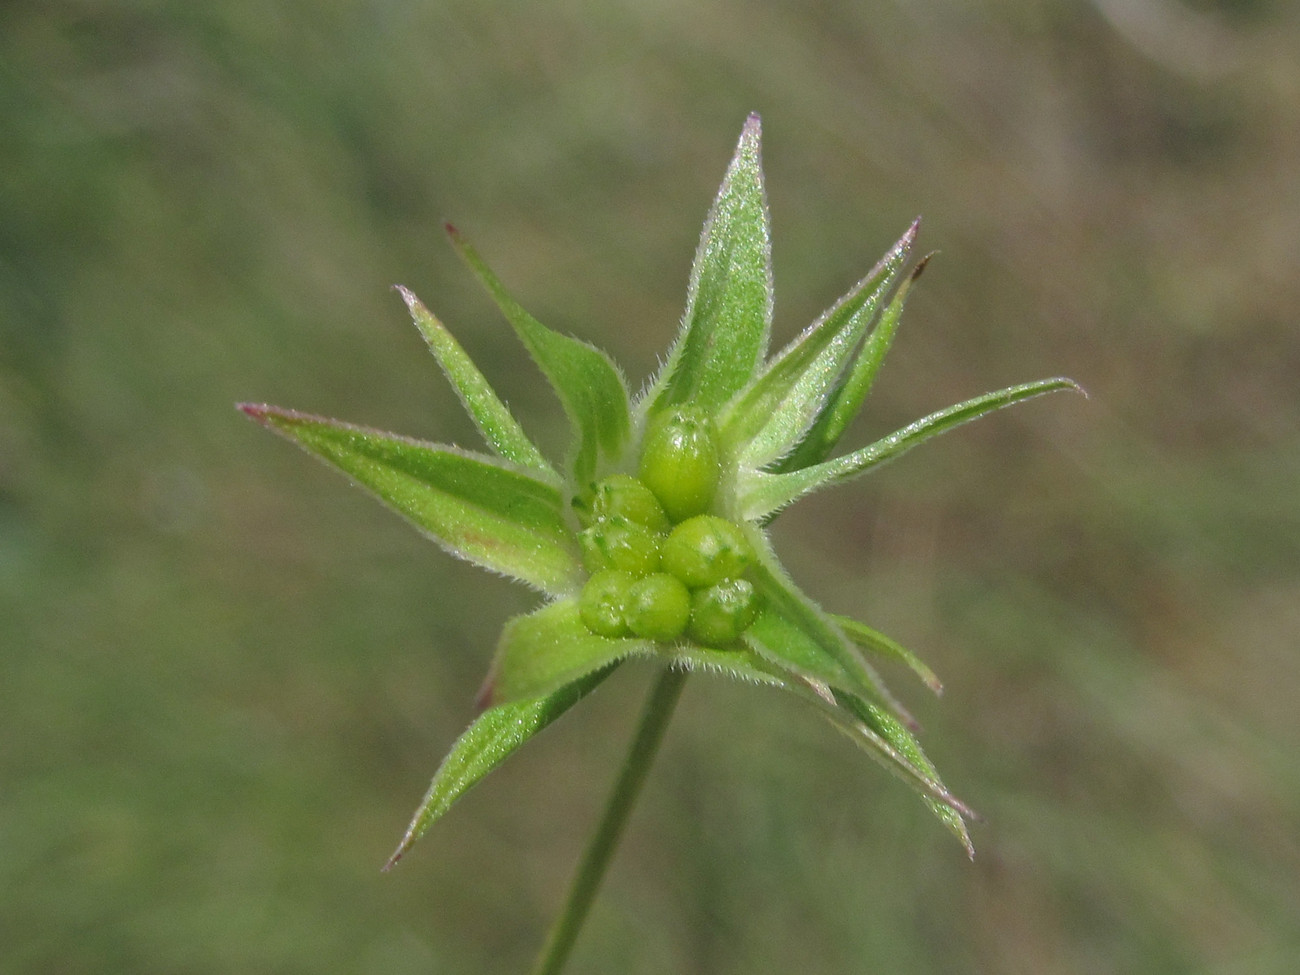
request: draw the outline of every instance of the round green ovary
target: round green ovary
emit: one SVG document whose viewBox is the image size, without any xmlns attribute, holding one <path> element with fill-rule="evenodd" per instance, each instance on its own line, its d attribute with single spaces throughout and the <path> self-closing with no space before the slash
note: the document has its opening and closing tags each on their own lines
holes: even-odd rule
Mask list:
<svg viewBox="0 0 1300 975">
<path fill-rule="evenodd" d="M 642 576 L 656 570 L 660 563 L 660 536 L 643 526 L 619 515 L 599 520 L 580 534 L 580 542 L 586 567 L 591 573 L 605 569 L 615 569 L 629 572 L 636 576 Z"/>
<path fill-rule="evenodd" d="M 618 570 L 606 569 L 594 573 L 585 585 L 579 599 L 579 615 L 584 625 L 595 634 L 608 637 L 622 637 L 628 635 L 625 611 L 629 591 L 637 581 L 630 573 Z"/>
<path fill-rule="evenodd" d="M 758 610 L 758 601 L 753 585 L 745 579 L 729 579 L 707 588 L 694 591 L 692 595 L 688 635 L 694 641 L 706 646 L 726 646 L 738 639 L 754 620 Z"/>
<path fill-rule="evenodd" d="M 645 484 L 628 474 L 615 474 L 602 480 L 595 486 L 591 505 L 593 516 L 597 521 L 614 517 L 623 517 L 656 533 L 666 532 L 670 525 L 662 506 L 654 494 Z"/>
<path fill-rule="evenodd" d="M 665 573 L 654 573 L 635 582 L 628 591 L 624 611 L 626 624 L 633 634 L 648 639 L 665 642 L 677 639 L 685 631 L 690 614 L 691 595 L 680 580 Z"/>
<path fill-rule="evenodd" d="M 704 414 L 680 408 L 651 421 L 644 438 L 639 471 L 640 479 L 653 493 L 670 519 L 676 522 L 707 511 L 711 505 L 720 479 L 720 460 L 712 421 Z"/>
<path fill-rule="evenodd" d="M 661 551 L 661 565 L 664 571 L 673 575 L 691 588 L 703 588 L 740 576 L 755 558 L 753 548 L 739 527 L 717 516 L 701 515 L 689 519 L 676 526 L 664 542 Z"/>
</svg>

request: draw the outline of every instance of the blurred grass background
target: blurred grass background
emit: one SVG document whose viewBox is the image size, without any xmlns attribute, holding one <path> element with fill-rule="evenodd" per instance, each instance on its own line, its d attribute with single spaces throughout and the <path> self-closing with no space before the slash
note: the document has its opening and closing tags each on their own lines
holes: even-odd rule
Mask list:
<svg viewBox="0 0 1300 975">
<path fill-rule="evenodd" d="M 762 112 L 775 239 L 778 342 L 828 306 L 922 212 L 922 249 L 938 248 L 854 442 L 982 390 L 1057 373 L 1077 378 L 1092 397 L 1041 400 L 956 433 L 851 487 L 804 503 L 774 527 L 793 573 L 828 607 L 861 615 L 923 654 L 947 682 L 942 703 L 895 675 L 950 786 L 986 815 L 973 865 L 912 796 L 811 715 L 771 694 L 695 679 L 575 958 L 573 972 L 1291 973 L 1300 950 L 1300 332 L 1300 9 L 1288 0 L 1143 0 L 956 2 L 313 2 L 9 0 L 0 9 L 0 969 L 7 973 L 523 972 L 557 906 L 630 731 L 648 672 L 631 666 L 472 794 L 389 876 L 378 873 L 445 748 L 464 725 L 502 619 L 531 605 L 528 593 L 448 558 L 357 491 L 233 412 L 236 399 L 266 400 L 448 442 L 476 441 L 389 285 L 408 284 L 451 326 L 546 446 L 563 445 L 559 407 L 441 237 L 453 218 L 541 320 L 602 345 L 640 382 L 676 326 L 698 230 L 747 112 Z"/>
</svg>

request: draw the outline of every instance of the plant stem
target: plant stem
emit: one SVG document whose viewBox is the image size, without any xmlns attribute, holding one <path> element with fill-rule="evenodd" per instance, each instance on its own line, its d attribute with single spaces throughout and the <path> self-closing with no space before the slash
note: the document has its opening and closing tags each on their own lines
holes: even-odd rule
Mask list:
<svg viewBox="0 0 1300 975">
<path fill-rule="evenodd" d="M 647 701 L 640 724 L 595 832 L 590 839 L 572 883 L 563 910 L 555 922 L 533 970 L 533 975 L 559 975 L 565 965 L 616 847 L 631 810 L 659 747 L 687 677 L 685 670 L 667 668 L 659 677 Z"/>
</svg>

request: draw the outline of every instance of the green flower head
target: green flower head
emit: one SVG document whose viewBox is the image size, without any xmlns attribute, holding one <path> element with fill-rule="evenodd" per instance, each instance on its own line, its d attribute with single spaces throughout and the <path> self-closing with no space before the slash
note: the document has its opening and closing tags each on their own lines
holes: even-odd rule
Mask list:
<svg viewBox="0 0 1300 975">
<path fill-rule="evenodd" d="M 390 865 L 462 794 L 631 657 L 657 658 L 675 667 L 724 675 L 796 694 L 917 792 L 969 851 L 968 809 L 947 790 L 913 735 L 913 724 L 874 670 L 870 658 L 899 659 L 937 691 L 935 676 L 907 650 L 860 622 L 824 611 L 787 576 L 764 529 L 784 507 L 811 492 L 848 480 L 959 424 L 1002 407 L 1076 385 L 1060 377 L 1008 388 L 943 409 L 867 446 L 835 455 L 839 438 L 862 405 L 896 331 L 906 297 L 926 261 L 911 264 L 915 222 L 861 281 L 778 353 L 767 355 L 772 309 L 769 221 L 761 167 L 759 119 L 751 115 L 709 215 L 692 265 L 684 320 L 660 371 L 641 395 L 632 397 L 617 366 L 599 349 L 545 327 L 513 300 L 473 247 L 449 226 L 452 244 L 487 290 L 558 396 L 573 429 L 571 448 L 561 466 L 545 458 L 453 337 L 409 290 L 398 288 L 427 343 L 490 448 L 491 454 L 422 442 L 265 405 L 242 404 L 245 413 L 338 468 L 452 553 L 535 588 L 543 605 L 505 624 L 481 699 L 483 709 L 443 761 Z"/>
</svg>

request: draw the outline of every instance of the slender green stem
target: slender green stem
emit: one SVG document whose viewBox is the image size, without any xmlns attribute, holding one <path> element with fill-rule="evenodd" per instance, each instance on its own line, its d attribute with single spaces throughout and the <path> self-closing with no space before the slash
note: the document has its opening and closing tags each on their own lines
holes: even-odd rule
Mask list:
<svg viewBox="0 0 1300 975">
<path fill-rule="evenodd" d="M 559 975 L 565 965 L 616 847 L 631 810 L 656 754 L 685 682 L 687 673 L 683 670 L 669 668 L 661 674 L 649 697 L 638 729 L 598 825 L 587 846 L 571 886 L 563 909 L 553 926 L 533 970 L 533 975 Z"/>
</svg>

